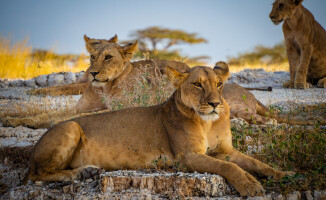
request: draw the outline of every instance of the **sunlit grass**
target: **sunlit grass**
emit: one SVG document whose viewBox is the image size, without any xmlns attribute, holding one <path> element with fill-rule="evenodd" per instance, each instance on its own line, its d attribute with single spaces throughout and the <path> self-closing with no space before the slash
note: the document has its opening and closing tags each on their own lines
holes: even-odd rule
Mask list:
<svg viewBox="0 0 326 200">
<path fill-rule="evenodd" d="M 27 39 L 13 43 L 10 39 L 0 36 L 0 78 L 15 79 L 28 79 L 44 74 L 49 74 L 53 72 L 60 72 L 65 71 L 78 72 L 84 70 L 86 70 L 89 64 L 88 63 L 87 56 L 83 54 L 79 55 L 58 55 L 50 51 L 45 51 L 41 50 L 37 51 L 32 51 L 32 47 L 27 45 L 28 39 Z"/>
<path fill-rule="evenodd" d="M 263 69 L 268 72 L 283 71 L 289 71 L 289 64 L 286 62 L 278 64 L 250 64 L 236 65 L 230 64 L 229 66 L 231 74 L 232 73 L 236 73 L 244 70 L 245 69 Z"/>
</svg>

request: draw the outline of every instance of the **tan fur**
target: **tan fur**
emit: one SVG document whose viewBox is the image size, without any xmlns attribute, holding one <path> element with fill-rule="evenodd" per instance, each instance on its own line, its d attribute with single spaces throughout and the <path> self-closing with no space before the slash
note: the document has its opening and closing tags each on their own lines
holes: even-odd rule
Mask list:
<svg viewBox="0 0 326 200">
<path fill-rule="evenodd" d="M 286 87 L 304 89 L 316 83 L 318 87 L 326 88 L 326 30 L 315 20 L 313 16 L 306 8 L 302 6 L 302 0 L 275 0 L 270 16 L 275 25 L 281 23 L 284 19 L 283 30 L 286 46 L 290 67 L 290 81 L 283 84 Z"/>
<path fill-rule="evenodd" d="M 184 63 L 172 61 L 152 60 L 146 60 L 134 62 L 129 62 L 133 52 L 137 49 L 137 45 L 131 43 L 124 46 L 120 46 L 115 43 L 117 40 L 116 36 L 108 40 L 91 39 L 84 35 L 85 45 L 91 56 L 91 65 L 85 73 L 89 82 L 72 84 L 64 86 L 55 86 L 47 88 L 35 90 L 31 93 L 38 94 L 44 94 L 61 95 L 70 93 L 77 94 L 84 93 L 77 103 L 74 109 L 61 113 L 44 113 L 34 116 L 19 118 L 6 117 L 2 118 L 2 122 L 8 126 L 17 126 L 22 125 L 34 128 L 48 128 L 54 123 L 74 117 L 78 114 L 107 109 L 107 105 L 103 99 L 103 95 L 108 96 L 120 96 L 122 89 L 132 91 L 134 84 L 137 84 L 135 77 L 140 77 L 141 74 L 148 73 L 154 78 L 166 73 L 166 65 L 181 72 L 185 71 L 190 68 Z M 272 120 L 266 117 L 267 108 L 258 104 L 256 98 L 250 92 L 238 85 L 234 84 L 226 84 L 224 91 L 224 95 L 231 108 L 232 117 L 239 117 L 243 118 L 249 122 L 253 122 L 265 124 Z M 229 68 L 225 62 L 216 62 L 214 69 L 226 74 L 224 82 L 229 76 Z M 92 82 L 94 78 L 90 73 L 99 72 L 96 77 L 100 76 L 100 79 L 109 80 L 104 82 Z M 114 56 L 111 61 L 105 61 L 105 56 L 110 54 Z M 266 110 L 263 114 L 256 114 L 259 108 Z M 243 95 L 248 97 L 245 102 L 242 98 Z"/>
<path fill-rule="evenodd" d="M 133 108 L 85 116 L 61 123 L 47 131 L 37 143 L 30 158 L 30 167 L 26 180 L 57 181 L 66 181 L 73 180 L 84 166 L 93 165 L 108 170 L 150 168 L 153 159 L 163 155 L 170 160 L 174 160 L 179 157 L 188 170 L 218 174 L 226 178 L 242 196 L 252 196 L 264 194 L 261 184 L 249 173 L 262 176 L 273 176 L 276 180 L 292 172 L 278 171 L 259 161 L 249 157 L 239 152 L 232 147 L 232 137 L 230 129 L 230 112 L 228 104 L 222 97 L 224 74 L 219 74 L 219 71 L 206 67 L 195 67 L 182 74 L 168 66 L 166 74 L 177 89 L 173 95 L 164 103 L 157 106 Z"/>
</svg>

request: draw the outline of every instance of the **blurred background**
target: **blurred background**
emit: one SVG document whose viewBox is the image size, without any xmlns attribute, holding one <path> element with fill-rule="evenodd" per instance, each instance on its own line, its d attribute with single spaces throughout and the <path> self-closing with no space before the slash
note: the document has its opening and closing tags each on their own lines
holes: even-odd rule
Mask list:
<svg viewBox="0 0 326 200">
<path fill-rule="evenodd" d="M 117 34 L 121 44 L 138 40 L 140 45 L 140 50 L 133 59 L 137 60 L 151 58 L 183 61 L 190 65 L 206 65 L 213 66 L 216 61 L 222 60 L 230 63 L 232 73 L 247 68 L 263 68 L 268 71 L 288 70 L 287 58 L 283 40 L 282 25 L 275 26 L 270 20 L 268 16 L 272 6 L 273 0 L 169 0 L 162 1 L 156 0 L 99 0 L 95 1 L 77 0 L 68 1 L 64 0 L 29 0 L 14 0 L 10 1 L 0 1 L 0 78 L 7 78 L 11 79 L 20 78 L 27 79 L 43 74 L 64 71 L 70 71 L 75 72 L 85 70 L 89 66 L 88 55 L 84 46 L 83 35 L 87 34 L 90 38 L 108 39 Z M 310 10 L 321 25 L 326 28 L 326 0 L 304 0 L 303 5 Z"/>
</svg>

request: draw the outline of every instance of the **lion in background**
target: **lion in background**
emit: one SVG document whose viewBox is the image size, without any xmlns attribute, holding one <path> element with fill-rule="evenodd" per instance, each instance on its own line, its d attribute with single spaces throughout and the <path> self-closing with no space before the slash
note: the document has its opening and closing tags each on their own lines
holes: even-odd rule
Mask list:
<svg viewBox="0 0 326 200">
<path fill-rule="evenodd" d="M 312 14 L 302 5 L 302 0 L 275 0 L 271 13 L 269 15 L 273 23 L 277 25 L 283 21 L 283 30 L 288 58 L 290 67 L 290 81 L 284 83 L 284 87 L 303 89 L 309 88 L 313 84 L 317 84 L 318 87 L 326 88 L 326 31 L 314 18 Z"/>
<path fill-rule="evenodd" d="M 137 107 L 85 116 L 61 123 L 48 130 L 40 139 L 35 146 L 30 157 L 29 170 L 25 180 L 42 181 L 70 181 L 76 178 L 87 165 L 94 165 L 106 170 L 129 169 L 150 168 L 152 161 L 159 156 L 163 156 L 172 161 L 180 158 L 181 163 L 190 171 L 207 172 L 221 175 L 231 183 L 242 196 L 251 196 L 262 195 L 264 191 L 262 186 L 251 174 L 261 176 L 270 176 L 277 180 L 294 172 L 285 172 L 277 170 L 234 149 L 232 145 L 232 136 L 230 128 L 230 108 L 222 96 L 226 70 L 218 67 L 212 69 L 208 67 L 194 67 L 183 73 L 177 71 L 167 66 L 166 72 L 169 79 L 176 89 L 172 96 L 162 104 L 148 107 Z"/>
</svg>

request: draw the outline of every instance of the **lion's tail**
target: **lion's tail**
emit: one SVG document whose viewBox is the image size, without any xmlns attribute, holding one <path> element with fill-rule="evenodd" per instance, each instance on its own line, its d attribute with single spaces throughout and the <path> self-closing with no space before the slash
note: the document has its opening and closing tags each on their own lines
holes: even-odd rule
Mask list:
<svg viewBox="0 0 326 200">
<path fill-rule="evenodd" d="M 275 119 L 279 123 L 284 123 L 292 125 L 313 125 L 317 122 L 314 120 L 298 120 L 287 118 L 282 117 L 277 114 L 273 113 L 271 113 L 269 109 L 265 106 L 258 100 L 257 99 L 257 104 L 256 106 L 257 112 L 259 115 Z M 326 123 L 326 120 L 322 122 L 323 124 Z"/>
</svg>

